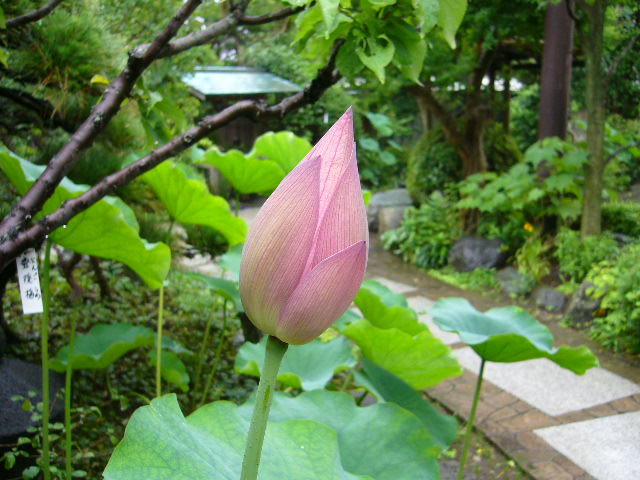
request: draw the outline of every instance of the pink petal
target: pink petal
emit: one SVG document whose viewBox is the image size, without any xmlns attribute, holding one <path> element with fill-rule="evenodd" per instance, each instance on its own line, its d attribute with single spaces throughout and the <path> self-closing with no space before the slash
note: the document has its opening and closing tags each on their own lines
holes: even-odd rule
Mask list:
<svg viewBox="0 0 640 480">
<path fill-rule="evenodd" d="M 240 292 L 245 311 L 253 323 L 263 331 L 273 334 L 280 314 L 291 294 L 299 283 L 312 248 L 313 239 L 317 226 L 319 199 L 319 177 L 321 161 L 318 157 L 295 168 L 279 185 L 260 210 L 249 232 L 243 252 L 240 273 Z"/>
<path fill-rule="evenodd" d="M 292 344 L 304 344 L 314 339 L 339 318 L 346 310 L 353 300 L 363 280 L 367 259 L 367 244 L 364 240 L 354 244 L 321 262 L 303 277 L 287 303 L 281 315 L 277 330 L 275 335 L 283 341 Z"/>
<path fill-rule="evenodd" d="M 325 199 L 321 198 L 320 210 L 321 214 L 320 220 L 314 241 L 314 252 L 308 263 L 305 271 L 308 271 L 323 260 L 359 241 L 368 241 L 368 225 L 365 207 L 360 184 L 354 147 L 352 151 L 352 157 L 337 186 L 332 197 L 329 199 L 323 213 L 322 204 Z"/>
<path fill-rule="evenodd" d="M 318 156 L 322 157 L 322 165 L 320 173 L 320 191 L 321 201 L 320 214 L 322 215 L 328 201 L 332 196 L 345 170 L 349 164 L 355 147 L 354 142 L 353 119 L 353 111 L 351 106 L 335 123 L 317 143 L 311 151 L 301 162 L 306 162 Z"/>
</svg>

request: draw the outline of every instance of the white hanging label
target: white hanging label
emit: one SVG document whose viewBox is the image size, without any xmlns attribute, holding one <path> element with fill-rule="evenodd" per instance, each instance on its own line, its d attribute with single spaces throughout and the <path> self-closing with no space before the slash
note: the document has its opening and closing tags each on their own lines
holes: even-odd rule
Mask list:
<svg viewBox="0 0 640 480">
<path fill-rule="evenodd" d="M 17 257 L 17 272 L 24 314 L 43 313 L 43 308 L 42 295 L 39 282 L 37 254 L 33 248 L 30 248 Z"/>
</svg>

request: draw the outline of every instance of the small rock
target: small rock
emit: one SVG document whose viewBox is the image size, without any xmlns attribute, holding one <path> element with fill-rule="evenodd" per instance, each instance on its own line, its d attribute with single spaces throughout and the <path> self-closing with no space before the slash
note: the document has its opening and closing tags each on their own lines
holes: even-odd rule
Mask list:
<svg viewBox="0 0 640 480">
<path fill-rule="evenodd" d="M 381 233 L 398 228 L 401 226 L 404 217 L 404 213 L 410 206 L 403 206 L 401 207 L 384 207 L 379 210 L 378 217 L 378 232 Z"/>
<path fill-rule="evenodd" d="M 372 195 L 371 200 L 367 208 L 367 214 L 370 232 L 379 232 L 380 213 L 382 209 L 390 207 L 407 207 L 413 204 L 407 189 L 399 188 L 376 193 Z"/>
<path fill-rule="evenodd" d="M 577 291 L 572 296 L 567 309 L 566 318 L 573 325 L 582 328 L 591 325 L 593 318 L 593 314 L 600 306 L 600 300 L 591 297 L 587 292 L 589 289 L 594 287 L 594 284 L 590 282 L 584 282 Z"/>
<path fill-rule="evenodd" d="M 27 428 L 35 425 L 31 418 L 32 412 L 26 411 L 22 407 L 23 402 L 11 400 L 13 396 L 19 395 L 28 398 L 29 391 L 36 391 L 36 396 L 31 399 L 33 406 L 42 401 L 41 387 L 42 368 L 38 365 L 11 358 L 0 358 L 0 443 L 10 443 L 20 436 L 27 435 Z M 52 421 L 63 418 L 64 413 L 63 402 L 56 397 L 56 393 L 64 387 L 64 375 L 50 371 L 50 397 L 52 405 L 51 417 Z"/>
<path fill-rule="evenodd" d="M 532 281 L 524 275 L 522 275 L 515 267 L 507 267 L 497 272 L 497 279 L 501 286 L 503 291 L 510 295 L 523 296 L 529 293 L 532 287 Z"/>
<path fill-rule="evenodd" d="M 568 299 L 566 295 L 559 291 L 548 287 L 541 287 L 536 289 L 533 295 L 536 306 L 545 310 L 555 312 L 561 312 L 566 306 Z"/>
<path fill-rule="evenodd" d="M 449 257 L 449 263 L 457 270 L 461 272 L 469 272 L 479 268 L 491 269 L 500 267 L 505 258 L 505 254 L 501 249 L 502 243 L 500 239 L 487 239 L 480 237 L 468 236 L 462 238 L 455 243 L 451 250 Z"/>
</svg>

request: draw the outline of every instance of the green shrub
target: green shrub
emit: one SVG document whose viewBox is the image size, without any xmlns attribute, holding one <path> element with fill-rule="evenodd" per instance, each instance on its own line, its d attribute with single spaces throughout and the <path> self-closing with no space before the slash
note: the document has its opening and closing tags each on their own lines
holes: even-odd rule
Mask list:
<svg viewBox="0 0 640 480">
<path fill-rule="evenodd" d="M 413 201 L 419 204 L 427 202 L 433 192 L 444 188 L 446 184 L 459 181 L 461 172 L 461 161 L 455 149 L 447 143 L 442 129 L 438 128 L 426 132 L 417 142 L 409 153 L 406 178 L 406 184 Z"/>
<path fill-rule="evenodd" d="M 487 128 L 484 137 L 485 152 L 489 165 L 489 169 L 500 173 L 506 171 L 514 165 L 522 160 L 523 156 L 522 152 L 513 137 L 505 131 L 504 126 L 498 122 L 492 122 Z"/>
<path fill-rule="evenodd" d="M 385 248 L 390 250 L 402 256 L 403 260 L 424 268 L 435 268 L 446 265 L 450 249 L 461 233 L 460 221 L 448 199 L 435 191 L 419 209 L 411 208 L 405 212 L 404 221 L 400 228 L 386 232 L 381 237 Z"/>
<path fill-rule="evenodd" d="M 429 269 L 429 274 L 438 279 L 444 282 L 462 289 L 477 292 L 482 294 L 486 294 L 490 292 L 501 292 L 502 288 L 498 280 L 495 269 L 477 268 L 470 272 L 458 272 L 453 266 L 447 266 L 439 270 Z"/>
<path fill-rule="evenodd" d="M 602 230 L 614 233 L 619 233 L 635 237 L 640 237 L 640 204 L 633 202 L 619 202 L 614 203 L 607 203 L 602 206 Z"/>
<path fill-rule="evenodd" d="M 550 265 L 547 257 L 547 253 L 551 247 L 538 236 L 528 238 L 516 253 L 516 258 L 519 272 L 526 276 L 530 276 L 534 281 L 534 283 L 539 281 L 550 273 Z"/>
<path fill-rule="evenodd" d="M 563 229 L 556 237 L 556 247 L 555 256 L 558 260 L 560 269 L 560 273 L 564 280 L 579 283 L 583 281 L 594 264 L 613 258 L 620 250 L 617 243 L 610 233 L 606 232 L 600 235 L 588 237 L 584 239 L 581 238 L 579 232 L 567 229 Z"/>
<path fill-rule="evenodd" d="M 603 315 L 595 318 L 591 331 L 592 337 L 604 345 L 617 351 L 630 351 L 634 353 L 640 353 L 640 271 L 637 267 L 640 262 L 640 243 L 635 243 L 625 247 L 616 259 L 602 262 L 594 267 L 586 278 L 596 285 L 591 293 L 594 297 L 602 299 L 600 309 Z"/>
<path fill-rule="evenodd" d="M 530 231 L 535 231 L 541 228 L 545 218 L 558 217 L 561 222 L 568 223 L 578 218 L 581 212 L 582 200 L 583 166 L 587 161 L 587 152 L 557 138 L 548 138 L 532 145 L 525 153 L 523 160 L 502 174 L 491 172 L 471 175 L 458 185 L 461 199 L 456 206 L 461 209 L 476 209 L 483 215 L 478 231 L 481 235 L 499 237 L 512 251 L 520 247 L 527 236 L 524 225 L 531 225 Z"/>
</svg>

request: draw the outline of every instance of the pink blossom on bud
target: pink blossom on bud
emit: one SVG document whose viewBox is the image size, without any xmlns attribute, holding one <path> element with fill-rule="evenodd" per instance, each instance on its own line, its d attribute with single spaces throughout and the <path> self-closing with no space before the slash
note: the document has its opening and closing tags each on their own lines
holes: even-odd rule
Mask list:
<svg viewBox="0 0 640 480">
<path fill-rule="evenodd" d="M 259 329 L 289 344 L 305 344 L 317 337 L 346 311 L 356 294 L 363 279 L 367 261 L 368 245 L 368 224 L 358 175 L 353 128 L 353 115 L 351 107 L 330 129 L 296 168 L 287 175 L 262 207 L 249 231 L 242 258 L 240 274 L 240 292 L 245 311 L 250 319 Z"/>
</svg>

